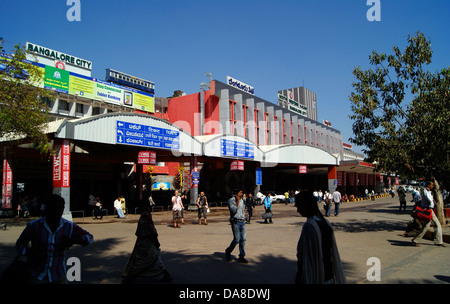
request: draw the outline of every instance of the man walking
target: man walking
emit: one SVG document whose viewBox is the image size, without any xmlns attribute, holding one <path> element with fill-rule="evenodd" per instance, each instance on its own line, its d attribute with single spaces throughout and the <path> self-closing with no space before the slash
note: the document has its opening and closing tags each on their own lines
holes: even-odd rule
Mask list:
<svg viewBox="0 0 450 304">
<path fill-rule="evenodd" d="M 40 283 L 68 283 L 66 275 L 66 254 L 68 249 L 75 244 L 85 245 L 92 244 L 94 239 L 91 234 L 72 222 L 61 217 L 64 211 L 65 201 L 61 196 L 54 194 L 46 204 L 47 216 L 29 222 L 21 234 L 16 243 L 16 248 L 20 256 L 27 256 L 28 266 L 28 281 L 24 282 L 35 284 Z M 31 247 L 27 246 L 31 242 Z"/>
<path fill-rule="evenodd" d="M 209 207 L 204 191 L 201 191 L 200 195 L 197 200 L 198 212 L 199 225 L 201 225 L 201 219 L 203 216 L 204 222 L 204 224 L 207 225 L 207 210 Z"/>
<path fill-rule="evenodd" d="M 428 181 L 424 190 L 423 189 L 421 204 L 423 208 L 427 209 L 431 209 L 432 219 L 427 223 L 423 225 L 421 229 L 416 236 L 412 239 L 411 244 L 413 246 L 418 247 L 420 246 L 417 241 L 423 237 L 427 231 L 433 221 L 435 228 L 434 241 L 436 246 L 447 247 L 443 243 L 442 229 L 439 221 L 437 217 L 434 212 L 434 202 L 432 192 L 431 192 L 434 187 L 434 183 L 432 181 Z"/>
<path fill-rule="evenodd" d="M 180 223 L 180 218 L 182 221 L 182 211 L 184 208 L 181 197 L 178 194 L 178 190 L 175 190 L 174 195 L 171 200 L 172 202 L 172 208 L 173 218 L 174 228 L 181 228 Z"/>
<path fill-rule="evenodd" d="M 249 263 L 245 258 L 246 227 L 245 224 L 245 215 L 244 202 L 242 198 L 243 194 L 243 189 L 236 189 L 233 197 L 228 200 L 228 206 L 230 213 L 230 222 L 233 234 L 233 239 L 229 246 L 225 251 L 225 257 L 226 261 L 231 261 L 231 252 L 234 250 L 235 246 L 239 244 L 239 255 L 238 262 L 243 263 Z"/>
<path fill-rule="evenodd" d="M 264 224 L 270 223 L 271 224 L 273 223 L 272 218 L 273 215 L 272 210 L 272 206 L 271 193 L 268 193 L 264 200 L 264 203 L 265 213 L 263 216 L 264 220 Z M 268 221 L 269 219 L 269 223 Z"/>
<path fill-rule="evenodd" d="M 334 215 L 337 216 L 339 215 L 339 210 L 341 199 L 342 199 L 341 194 L 338 190 L 337 188 L 333 193 L 332 195 L 332 199 L 334 203 L 335 207 L 335 211 Z"/>
<path fill-rule="evenodd" d="M 252 193 L 250 192 L 247 197 L 245 201 L 245 205 L 247 212 L 247 221 L 246 223 L 250 224 L 251 218 L 253 214 L 253 210 L 255 206 L 255 204 Z"/>
<path fill-rule="evenodd" d="M 404 213 L 405 211 L 406 213 L 406 191 L 403 186 L 400 186 L 398 190 L 397 190 L 399 198 L 400 205 L 399 208 L 399 212 L 401 212 L 403 208 Z"/>
</svg>

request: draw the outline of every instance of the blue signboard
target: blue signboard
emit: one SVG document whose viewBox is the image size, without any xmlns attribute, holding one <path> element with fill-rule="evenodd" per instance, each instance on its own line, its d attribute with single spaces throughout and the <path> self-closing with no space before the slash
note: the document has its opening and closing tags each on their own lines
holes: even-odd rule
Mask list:
<svg viewBox="0 0 450 304">
<path fill-rule="evenodd" d="M 253 144 L 248 143 L 244 143 L 232 140 L 222 139 L 221 140 L 220 148 L 221 150 L 221 155 L 223 156 L 240 157 L 245 158 L 249 158 L 253 159 L 254 157 L 254 148 Z"/>
<path fill-rule="evenodd" d="M 120 121 L 117 121 L 116 130 L 116 143 L 121 144 L 133 145 L 147 147 L 169 149 L 179 150 L 179 131 L 139 124 Z"/>
<path fill-rule="evenodd" d="M 262 185 L 262 172 L 261 168 L 256 168 L 256 185 Z"/>
</svg>

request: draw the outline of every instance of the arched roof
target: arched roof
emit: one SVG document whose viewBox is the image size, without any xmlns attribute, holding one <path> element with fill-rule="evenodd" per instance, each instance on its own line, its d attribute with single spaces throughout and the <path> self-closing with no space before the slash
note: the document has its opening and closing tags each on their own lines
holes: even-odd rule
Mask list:
<svg viewBox="0 0 450 304">
<path fill-rule="evenodd" d="M 55 133 L 55 137 L 112 145 L 123 145 L 142 146 L 143 148 L 172 150 L 175 156 L 183 154 L 201 155 L 202 151 L 202 144 L 192 136 L 169 122 L 159 118 L 147 115 L 132 113 L 120 113 L 114 112 L 91 117 L 72 120 L 67 120 Z"/>
<path fill-rule="evenodd" d="M 263 149 L 265 158 L 264 157 L 264 162 L 268 163 L 291 164 L 306 164 L 329 165 L 339 165 L 339 157 L 321 149 L 305 145 L 293 144 L 288 145 L 270 146 L 266 146 L 260 147 Z"/>
</svg>

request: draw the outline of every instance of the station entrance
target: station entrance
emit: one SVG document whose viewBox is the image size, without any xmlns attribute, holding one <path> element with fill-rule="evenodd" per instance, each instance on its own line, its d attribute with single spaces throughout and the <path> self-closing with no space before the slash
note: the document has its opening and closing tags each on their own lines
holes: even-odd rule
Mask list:
<svg viewBox="0 0 450 304">
<path fill-rule="evenodd" d="M 47 134 L 54 145 L 62 145 L 61 150 L 69 151 L 67 155 L 61 154 L 59 158 L 43 156 L 29 144 L 17 144 L 9 148 L 7 157 L 12 171 L 14 183 L 13 210 L 26 194 L 29 200 L 35 198 L 42 201 L 58 188 L 65 199 L 68 213 L 79 210 L 88 210 L 89 195 L 98 196 L 106 209 L 112 214 L 114 201 L 120 194 L 126 198 L 128 212 L 134 212 L 140 199 L 147 198 L 150 193 L 152 180 L 137 161 L 139 151 L 154 151 L 158 162 L 171 162 L 188 165 L 189 189 L 196 188 L 193 195 L 198 195 L 198 191 L 204 191 L 211 202 L 226 201 L 232 194 L 232 190 L 240 186 L 248 192 L 260 191 L 281 194 L 287 191 L 307 188 L 327 190 L 336 177 L 330 176 L 330 167 L 337 167 L 337 157 L 315 148 L 292 145 L 288 147 L 273 147 L 264 151 L 244 138 L 232 135 L 219 135 L 208 138 L 196 138 L 165 120 L 146 115 L 126 113 L 110 113 L 88 118 L 72 120 L 62 120 Z M 171 191 L 152 191 L 152 195 L 157 205 L 168 206 L 172 195 Z M 237 156 L 228 153 L 223 146 L 224 141 L 246 149 Z M 55 186 L 55 167 L 61 170 L 61 182 Z M 257 181 L 256 172 L 259 167 L 262 173 L 262 181 Z M 306 171 L 299 174 L 299 164 L 306 164 Z M 64 166 L 68 167 L 68 180 L 64 180 Z M 64 163 L 67 156 L 68 163 Z"/>
</svg>

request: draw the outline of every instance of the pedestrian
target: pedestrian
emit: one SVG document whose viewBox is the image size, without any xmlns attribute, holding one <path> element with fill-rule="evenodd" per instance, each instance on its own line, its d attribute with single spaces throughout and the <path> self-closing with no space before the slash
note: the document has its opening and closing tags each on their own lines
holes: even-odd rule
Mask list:
<svg viewBox="0 0 450 304">
<path fill-rule="evenodd" d="M 235 247 L 239 244 L 239 255 L 238 262 L 243 263 L 248 263 L 248 261 L 245 257 L 246 253 L 245 252 L 246 232 L 245 217 L 244 202 L 242 198 L 244 192 L 241 188 L 234 190 L 234 195 L 228 201 L 228 206 L 230 213 L 230 222 L 233 234 L 233 239 L 229 246 L 225 251 L 225 257 L 226 261 L 231 261 L 231 254 Z"/>
<path fill-rule="evenodd" d="M 68 249 L 74 244 L 87 245 L 93 243 L 93 236 L 72 222 L 61 217 L 64 211 L 65 201 L 61 196 L 54 194 L 50 198 L 46 205 L 46 216 L 29 222 L 19 237 L 16 243 L 16 248 L 20 256 L 27 256 L 28 271 L 30 283 L 67 283 L 66 272 L 66 254 Z M 31 247 L 27 246 L 31 241 Z"/>
<path fill-rule="evenodd" d="M 185 191 L 181 193 L 181 200 L 183 207 L 181 211 L 181 224 L 185 224 L 184 217 L 184 205 L 189 205 L 189 193 L 186 189 Z"/>
<path fill-rule="evenodd" d="M 414 209 L 417 206 L 421 206 L 421 195 L 419 190 L 415 188 L 413 188 L 412 195 L 412 202 L 414 202 Z"/>
<path fill-rule="evenodd" d="M 302 216 L 308 218 L 303 226 L 297 247 L 297 265 L 298 269 L 295 281 L 296 284 L 345 284 L 346 280 L 336 242 L 334 232 L 331 225 L 323 216 L 318 208 L 316 198 L 308 191 L 301 191 L 295 198 L 295 203 L 297 210 Z"/>
<path fill-rule="evenodd" d="M 152 207 L 148 201 L 142 200 L 139 203 L 142 214 L 139 219 L 137 229 L 135 233 L 136 237 L 137 237 L 133 251 L 122 273 L 123 283 L 133 283 L 138 278 L 151 278 L 163 275 L 162 281 L 167 282 L 172 280 L 172 277 L 165 267 L 162 261 L 161 256 L 160 244 L 158 240 L 158 234 L 153 221 L 151 211 Z"/>
<path fill-rule="evenodd" d="M 341 200 L 342 199 L 341 194 L 338 190 L 337 188 L 333 193 L 332 196 L 332 200 L 334 204 L 335 208 L 335 212 L 334 215 L 337 216 L 339 215 L 339 212 Z"/>
<path fill-rule="evenodd" d="M 332 195 L 327 191 L 325 191 L 324 198 L 324 206 L 325 216 L 329 217 L 330 215 L 331 205 L 332 199 Z"/>
<path fill-rule="evenodd" d="M 441 190 L 442 197 L 443 199 L 443 203 L 445 207 L 447 204 L 448 192 L 445 187 L 442 187 Z"/>
<path fill-rule="evenodd" d="M 91 194 L 88 197 L 88 203 L 87 210 L 88 214 L 93 214 L 94 212 L 95 207 L 94 206 L 95 196 Z"/>
<path fill-rule="evenodd" d="M 156 205 L 152 197 L 152 194 L 150 194 L 148 198 L 149 203 L 152 209 L 150 210 L 152 211 L 154 206 Z"/>
<path fill-rule="evenodd" d="M 197 200 L 198 212 L 198 217 L 199 225 L 201 225 L 201 219 L 203 216 L 204 222 L 204 224 L 207 225 L 207 211 L 209 208 L 208 202 L 204 192 L 202 191 L 201 190 L 200 195 Z"/>
<path fill-rule="evenodd" d="M 174 228 L 181 228 L 180 223 L 182 217 L 181 213 L 183 208 L 184 208 L 181 197 L 178 194 L 178 190 L 175 190 L 174 196 L 172 198 L 172 203 L 173 221 L 174 225 L 173 223 Z"/>
<path fill-rule="evenodd" d="M 406 213 L 406 191 L 403 186 L 400 186 L 398 190 L 397 189 L 400 204 L 399 208 L 399 212 L 401 212 L 403 208 L 404 213 L 405 211 Z"/>
<path fill-rule="evenodd" d="M 251 223 L 251 218 L 253 214 L 253 210 L 255 207 L 255 201 L 254 201 L 252 193 L 248 193 L 248 195 L 245 201 L 245 207 L 247 211 L 247 219 L 246 223 L 249 224 Z"/>
<path fill-rule="evenodd" d="M 435 206 L 432 191 L 434 187 L 434 183 L 432 181 L 428 181 L 424 190 L 421 197 L 421 204 L 422 208 L 430 210 L 432 214 L 432 218 L 429 222 L 422 226 L 422 227 L 416 236 L 412 239 L 411 244 L 413 246 L 418 247 L 420 246 L 417 241 L 423 237 L 432 223 L 433 223 L 435 228 L 434 237 L 434 241 L 436 246 L 447 247 L 443 243 L 442 228 L 440 223 L 437 217 L 434 212 L 434 208 Z"/>
<path fill-rule="evenodd" d="M 264 200 L 264 204 L 265 212 L 263 215 L 264 220 L 264 224 L 270 223 L 271 224 L 273 223 L 272 219 L 273 215 L 272 210 L 272 206 L 271 193 L 268 193 Z M 268 221 L 269 219 L 269 223 Z"/>
<path fill-rule="evenodd" d="M 118 196 L 116 200 L 114 202 L 114 207 L 117 213 L 118 218 L 125 218 L 125 216 L 122 209 L 122 205 L 121 196 Z"/>
<path fill-rule="evenodd" d="M 30 216 L 30 203 L 28 199 L 28 195 L 26 195 L 26 197 L 23 202 L 22 206 L 23 216 L 25 218 L 29 218 Z"/>
<path fill-rule="evenodd" d="M 316 200 L 317 201 L 318 201 L 318 197 L 319 195 L 317 190 L 314 190 L 313 195 L 313 196 Z"/>
<path fill-rule="evenodd" d="M 122 195 L 120 196 L 121 208 L 124 215 L 127 214 L 127 211 L 125 197 Z"/>
<path fill-rule="evenodd" d="M 294 191 L 292 190 L 290 191 L 289 192 L 289 200 L 290 204 L 294 204 L 295 201 L 294 196 Z"/>
<path fill-rule="evenodd" d="M 98 220 L 98 217 L 100 217 L 100 221 L 101 220 L 103 216 L 102 209 L 102 205 L 100 200 L 98 196 L 94 201 L 94 211 L 93 209 L 94 215 L 94 220 Z"/>
</svg>

